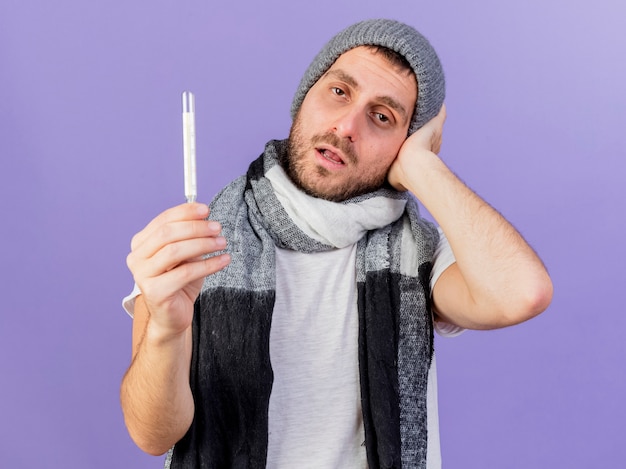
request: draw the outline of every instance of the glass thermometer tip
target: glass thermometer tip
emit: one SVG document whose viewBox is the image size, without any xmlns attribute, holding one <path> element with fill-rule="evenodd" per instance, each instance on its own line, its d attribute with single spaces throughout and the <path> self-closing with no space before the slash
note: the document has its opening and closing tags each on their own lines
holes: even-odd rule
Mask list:
<svg viewBox="0 0 626 469">
<path fill-rule="evenodd" d="M 196 147 L 195 124 L 195 98 L 193 93 L 185 90 L 182 94 L 182 109 L 183 131 L 184 176 L 185 190 L 185 196 L 188 202 L 194 202 L 197 197 L 196 174 Z"/>
</svg>

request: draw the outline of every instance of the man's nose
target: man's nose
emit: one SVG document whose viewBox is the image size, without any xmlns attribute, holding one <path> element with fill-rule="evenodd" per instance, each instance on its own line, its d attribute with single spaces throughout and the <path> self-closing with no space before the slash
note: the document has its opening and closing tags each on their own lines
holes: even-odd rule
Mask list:
<svg viewBox="0 0 626 469">
<path fill-rule="evenodd" d="M 332 131 L 338 136 L 342 138 L 346 138 L 353 142 L 358 138 L 359 131 L 361 124 L 362 116 L 362 112 L 355 107 L 346 107 L 339 112 L 332 124 Z"/>
</svg>

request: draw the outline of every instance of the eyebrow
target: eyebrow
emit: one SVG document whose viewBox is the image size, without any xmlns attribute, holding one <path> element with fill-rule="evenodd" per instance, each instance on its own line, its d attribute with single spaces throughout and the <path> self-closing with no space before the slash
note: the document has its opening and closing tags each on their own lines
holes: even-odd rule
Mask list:
<svg viewBox="0 0 626 469">
<path fill-rule="evenodd" d="M 408 112 L 404 106 L 395 99 L 387 95 L 377 96 L 377 99 L 386 105 L 398 112 L 402 117 L 406 122 L 408 118 Z M 326 76 L 333 76 L 346 83 L 354 88 L 358 90 L 360 87 L 357 81 L 350 75 L 344 71 L 340 69 L 335 69 L 333 70 L 329 70 L 326 74 Z"/>
</svg>

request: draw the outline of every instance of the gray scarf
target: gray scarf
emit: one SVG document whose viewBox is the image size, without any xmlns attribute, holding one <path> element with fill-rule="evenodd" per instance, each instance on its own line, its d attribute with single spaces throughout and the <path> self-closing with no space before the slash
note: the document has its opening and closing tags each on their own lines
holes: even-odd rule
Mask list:
<svg viewBox="0 0 626 469">
<path fill-rule="evenodd" d="M 190 381 L 195 403 L 195 415 L 190 429 L 168 454 L 166 468 L 265 468 L 268 434 L 268 406 L 274 377 L 269 356 L 269 337 L 275 293 L 275 247 L 306 252 L 316 252 L 337 248 L 336 242 L 328 242 L 327 237 L 313 234 L 305 218 L 296 216 L 287 203 L 281 204 L 267 173 L 278 165 L 278 154 L 287 151 L 287 141 L 271 141 L 266 146 L 264 154 L 251 164 L 247 175 L 234 181 L 218 194 L 211 205 L 211 217 L 221 222 L 232 258 L 231 264 L 224 270 L 206 278 L 201 293 L 196 302 L 193 326 L 193 346 Z M 417 203 L 410 195 L 387 189 L 381 190 L 337 204 L 310 198 L 311 210 L 307 209 L 307 217 L 340 219 L 362 231 L 357 244 L 357 281 L 359 324 L 359 371 L 368 468 L 425 468 L 427 448 L 427 381 L 433 350 L 433 332 L 430 308 L 429 276 L 438 236 L 436 228 L 419 216 Z M 389 220 L 389 213 L 375 214 L 381 200 L 398 213 Z M 347 226 L 331 225 L 327 229 L 341 237 Z"/>
</svg>

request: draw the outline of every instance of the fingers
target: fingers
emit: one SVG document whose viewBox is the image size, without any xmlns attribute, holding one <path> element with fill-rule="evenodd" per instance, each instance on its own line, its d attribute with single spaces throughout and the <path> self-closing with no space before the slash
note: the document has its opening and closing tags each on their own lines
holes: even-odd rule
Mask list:
<svg viewBox="0 0 626 469">
<path fill-rule="evenodd" d="M 226 248 L 226 240 L 222 237 L 207 237 L 166 244 L 163 248 L 156 252 L 154 256 L 146 259 L 141 273 L 145 276 L 156 276 L 169 271 L 183 263 L 191 262 L 205 254 L 211 254 L 222 250 Z"/>
<path fill-rule="evenodd" d="M 441 132 L 437 132 L 433 134 L 433 137 L 431 143 L 431 151 L 436 154 L 440 154 L 439 153 L 441 149 L 442 141 L 442 136 Z"/>
<path fill-rule="evenodd" d="M 218 236 L 219 230 L 209 227 L 209 222 L 191 222 L 181 226 L 181 222 L 170 228 L 155 232 L 154 237 L 149 239 L 142 245 L 128 255 L 127 262 L 129 268 L 135 277 L 143 278 L 156 276 L 171 270 L 180 264 L 187 262 L 192 262 L 202 258 L 205 254 L 211 254 L 225 249 L 227 244 L 224 237 Z M 204 225 L 204 229 L 196 227 L 191 229 L 190 224 L 197 225 L 198 223 Z"/>
<path fill-rule="evenodd" d="M 424 127 L 428 127 L 427 131 L 431 132 L 430 133 L 430 150 L 434 153 L 438 155 L 441 149 L 442 141 L 443 128 L 447 115 L 446 107 L 443 103 L 442 106 L 437 116 L 436 116 Z"/>
<path fill-rule="evenodd" d="M 436 118 L 441 120 L 443 124 L 447 116 L 447 109 L 445 103 L 443 103 L 440 111 Z"/>
<path fill-rule="evenodd" d="M 180 290 L 198 280 L 215 273 L 221 270 L 229 264 L 231 259 L 229 254 L 222 254 L 218 256 L 206 258 L 183 263 L 168 271 L 157 276 L 149 277 L 145 278 L 140 286 L 143 294 L 148 298 L 153 298 L 154 300 L 172 297 Z M 196 286 L 198 290 L 190 294 L 193 301 L 199 292 L 200 284 Z"/>
<path fill-rule="evenodd" d="M 134 250 L 153 234 L 155 230 L 169 223 L 180 221 L 199 220 L 205 219 L 209 214 L 209 209 L 207 205 L 196 203 L 185 203 L 166 210 L 153 219 L 145 228 L 134 236 L 131 242 L 131 250 Z"/>
<path fill-rule="evenodd" d="M 131 244 L 132 250 L 127 257 L 127 264 L 138 284 L 145 285 L 146 281 L 169 272 L 180 266 L 189 264 L 178 271 L 182 278 L 195 277 L 196 269 L 201 269 L 200 275 L 210 274 L 226 266 L 229 256 L 218 259 L 219 255 L 206 262 L 204 258 L 205 254 L 213 254 L 226 248 L 226 241 L 221 235 L 221 226 L 218 222 L 204 219 L 208 216 L 208 206 L 200 204 L 183 204 L 165 211 L 157 216 L 140 232 L 134 237 Z M 176 283 L 176 287 L 182 286 Z"/>
<path fill-rule="evenodd" d="M 165 248 L 177 250 L 177 246 L 169 246 L 177 243 L 189 240 L 211 238 L 219 237 L 221 230 L 221 226 L 217 221 L 197 220 L 189 221 L 175 221 L 164 224 L 157 227 L 152 230 L 149 237 L 145 237 L 141 244 L 137 243 L 133 250 L 139 257 L 149 258 L 155 255 L 156 253 Z M 198 254 L 203 254 L 224 248 L 224 247 L 217 249 L 213 249 Z"/>
</svg>

